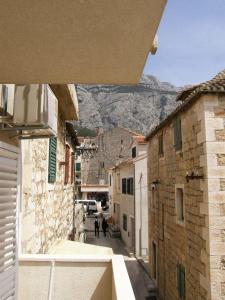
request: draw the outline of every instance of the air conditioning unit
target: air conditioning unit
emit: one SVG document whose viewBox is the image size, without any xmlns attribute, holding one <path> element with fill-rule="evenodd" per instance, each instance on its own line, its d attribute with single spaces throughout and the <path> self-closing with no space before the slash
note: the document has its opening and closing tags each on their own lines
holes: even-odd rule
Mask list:
<svg viewBox="0 0 225 300">
<path fill-rule="evenodd" d="M 15 90 L 14 112 L 13 119 L 13 126 L 21 129 L 24 135 L 38 135 L 44 136 L 57 135 L 58 104 L 57 100 L 50 88 L 47 84 L 32 84 L 30 85 L 16 85 Z"/>
<path fill-rule="evenodd" d="M 3 120 L 12 118 L 14 110 L 14 99 L 15 85 L 13 84 L 0 84 L 0 122 L 4 121 Z"/>
</svg>

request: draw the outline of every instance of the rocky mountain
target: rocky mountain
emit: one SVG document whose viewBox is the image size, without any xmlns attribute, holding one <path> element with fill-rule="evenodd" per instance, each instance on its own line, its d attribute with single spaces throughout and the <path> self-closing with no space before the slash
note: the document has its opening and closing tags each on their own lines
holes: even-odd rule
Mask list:
<svg viewBox="0 0 225 300">
<path fill-rule="evenodd" d="M 153 127 L 165 118 L 177 105 L 175 100 L 178 92 L 178 88 L 166 82 L 161 82 L 154 77 L 149 75 L 144 75 L 141 79 L 139 84 L 135 86 L 131 86 L 127 85 L 123 86 L 98 85 L 94 86 L 88 85 L 77 85 L 77 91 L 79 104 L 80 118 L 76 125 L 80 127 L 85 127 L 90 129 L 101 128 L 105 131 L 114 127 L 121 126 L 137 132 L 145 134 Z"/>
</svg>

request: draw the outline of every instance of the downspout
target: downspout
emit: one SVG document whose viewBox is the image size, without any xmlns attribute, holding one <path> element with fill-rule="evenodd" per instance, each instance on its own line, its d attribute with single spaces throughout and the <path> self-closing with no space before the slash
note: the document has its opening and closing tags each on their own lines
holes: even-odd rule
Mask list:
<svg viewBox="0 0 225 300">
<path fill-rule="evenodd" d="M 133 164 L 134 166 L 134 181 L 133 179 L 134 185 L 134 254 L 136 257 L 136 196 L 135 198 L 136 191 L 136 187 L 135 172 L 135 164 Z"/>
</svg>

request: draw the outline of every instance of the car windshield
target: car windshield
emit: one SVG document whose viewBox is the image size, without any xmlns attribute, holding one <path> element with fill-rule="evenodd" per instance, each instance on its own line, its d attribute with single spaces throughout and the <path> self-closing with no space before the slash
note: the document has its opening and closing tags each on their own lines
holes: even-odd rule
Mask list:
<svg viewBox="0 0 225 300">
<path fill-rule="evenodd" d="M 93 201 L 89 201 L 89 205 L 95 205 L 95 202 Z"/>
</svg>

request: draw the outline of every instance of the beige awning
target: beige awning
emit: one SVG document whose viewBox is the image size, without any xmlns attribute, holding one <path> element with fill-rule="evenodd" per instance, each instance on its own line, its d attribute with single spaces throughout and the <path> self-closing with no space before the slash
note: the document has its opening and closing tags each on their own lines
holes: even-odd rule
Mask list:
<svg viewBox="0 0 225 300">
<path fill-rule="evenodd" d="M 0 83 L 90 83 L 95 84 L 99 83 L 114 84 L 136 84 L 139 80 L 149 52 L 156 52 L 156 43 L 154 39 L 167 0 L 57 0 L 51 1 L 15 0 L 0 1 L 0 64 L 1 68 L 0 77 Z"/>
</svg>

